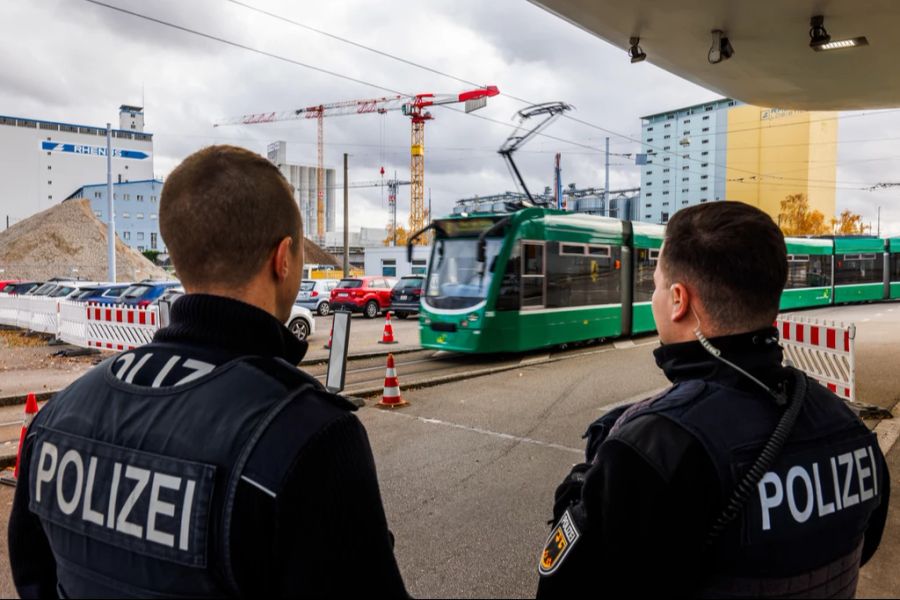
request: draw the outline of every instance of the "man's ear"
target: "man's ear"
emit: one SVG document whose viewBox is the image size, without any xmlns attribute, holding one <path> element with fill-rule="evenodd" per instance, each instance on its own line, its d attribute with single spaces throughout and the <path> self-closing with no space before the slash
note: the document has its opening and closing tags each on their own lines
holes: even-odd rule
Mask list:
<svg viewBox="0 0 900 600">
<path fill-rule="evenodd" d="M 289 262 L 293 252 L 293 247 L 294 241 L 292 237 L 288 236 L 280 241 L 273 254 L 272 263 L 272 272 L 276 281 L 280 282 L 285 280 L 288 276 L 290 264 Z"/>
<path fill-rule="evenodd" d="M 689 289 L 683 283 L 675 283 L 670 288 L 670 292 L 672 296 L 672 307 L 671 318 L 673 322 L 679 322 L 687 316 L 690 311 L 690 304 L 693 299 Z"/>
</svg>

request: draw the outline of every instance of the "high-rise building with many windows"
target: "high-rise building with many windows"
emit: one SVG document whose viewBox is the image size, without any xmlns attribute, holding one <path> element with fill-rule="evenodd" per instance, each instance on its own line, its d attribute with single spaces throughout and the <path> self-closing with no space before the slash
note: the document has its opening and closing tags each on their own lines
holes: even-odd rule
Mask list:
<svg viewBox="0 0 900 600">
<path fill-rule="evenodd" d="M 828 219 L 835 213 L 835 194 L 837 123 L 837 113 L 768 109 L 725 98 L 719 100 L 642 117 L 642 152 L 648 156 L 641 174 L 641 195 L 638 220 L 665 223 L 680 208 L 701 203 L 723 200 L 742 201 L 758 207 L 777 219 L 782 200 L 789 195 L 802 193 L 808 198 L 811 209 L 820 210 Z"/>
</svg>

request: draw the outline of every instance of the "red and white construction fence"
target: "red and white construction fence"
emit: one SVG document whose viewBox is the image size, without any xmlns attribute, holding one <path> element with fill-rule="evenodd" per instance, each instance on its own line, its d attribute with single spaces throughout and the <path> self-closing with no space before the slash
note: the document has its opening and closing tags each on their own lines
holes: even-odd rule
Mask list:
<svg viewBox="0 0 900 600">
<path fill-rule="evenodd" d="M 855 325 L 838 322 L 828 322 L 795 315 L 779 315 L 776 321 L 785 355 L 797 367 L 838 395 L 850 401 L 856 401 L 855 380 Z"/>
<path fill-rule="evenodd" d="M 159 328 L 158 307 L 133 307 L 121 305 L 96 305 L 44 297 L 34 297 L 0 294 L 0 324 L 53 335 L 58 339 L 70 344 L 82 347 L 116 351 L 126 350 L 148 343 Z"/>
</svg>

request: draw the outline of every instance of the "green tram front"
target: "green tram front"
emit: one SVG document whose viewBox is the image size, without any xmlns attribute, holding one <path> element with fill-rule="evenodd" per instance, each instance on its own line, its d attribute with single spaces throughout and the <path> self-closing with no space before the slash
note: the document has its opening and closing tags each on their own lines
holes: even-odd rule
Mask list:
<svg viewBox="0 0 900 600">
<path fill-rule="evenodd" d="M 619 336 L 654 329 L 649 303 L 653 288 L 652 275 L 664 230 L 660 227 L 544 208 L 526 208 L 510 214 L 493 214 L 451 217 L 433 222 L 434 242 L 420 315 L 420 335 L 422 347 L 474 353 L 515 352 L 581 341 Z"/>
</svg>

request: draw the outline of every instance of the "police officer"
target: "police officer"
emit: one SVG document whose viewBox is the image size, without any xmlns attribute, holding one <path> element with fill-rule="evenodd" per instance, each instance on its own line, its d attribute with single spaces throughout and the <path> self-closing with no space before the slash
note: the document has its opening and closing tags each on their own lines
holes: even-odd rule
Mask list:
<svg viewBox="0 0 900 600">
<path fill-rule="evenodd" d="M 22 597 L 55 596 L 81 597 L 348 596 L 354 595 L 407 596 L 395 559 L 366 434 L 348 401 L 326 392 L 316 380 L 296 368 L 307 348 L 284 327 L 299 286 L 303 261 L 301 217 L 291 189 L 276 167 L 259 155 L 231 146 L 211 146 L 190 156 L 168 177 L 160 202 L 160 230 L 187 294 L 172 304 L 171 325 L 159 331 L 151 344 L 110 357 L 48 402 L 31 425 L 22 455 L 23 465 L 9 525 L 10 558 L 15 584 Z"/>
<path fill-rule="evenodd" d="M 890 485 L 887 468 L 875 437 L 838 397 L 792 368 L 785 368 L 774 323 L 787 270 L 785 242 L 777 226 L 760 210 L 738 202 L 719 202 L 682 209 L 670 221 L 654 277 L 653 312 L 662 345 L 653 354 L 672 386 L 657 396 L 606 414 L 589 427 L 586 462 L 575 466 L 555 494 L 553 529 L 540 557 L 538 596 L 650 594 L 726 597 L 853 597 L 859 569 L 877 550 L 885 523 Z"/>
</svg>

